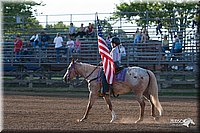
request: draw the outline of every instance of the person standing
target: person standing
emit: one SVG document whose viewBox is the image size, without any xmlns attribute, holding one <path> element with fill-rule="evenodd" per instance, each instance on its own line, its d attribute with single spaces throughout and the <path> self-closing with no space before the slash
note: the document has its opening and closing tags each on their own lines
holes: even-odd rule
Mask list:
<svg viewBox="0 0 200 133">
<path fill-rule="evenodd" d="M 22 40 L 21 40 L 19 35 L 16 35 L 16 39 L 14 41 L 14 51 L 16 60 L 18 61 L 20 57 L 21 52 L 23 45 L 23 44 Z"/>
<path fill-rule="evenodd" d="M 160 32 L 160 34 L 162 34 L 161 27 L 162 29 L 162 24 L 160 19 L 158 17 L 157 24 L 158 22 L 156 29 L 156 34 L 157 36 Z M 159 33 L 157 32 L 159 31 Z"/>
<path fill-rule="evenodd" d="M 56 37 L 54 39 L 55 46 L 56 52 L 56 62 L 59 63 L 60 62 L 60 58 L 59 60 L 60 56 L 60 50 L 63 45 L 63 38 L 62 38 L 60 33 L 57 33 Z"/>
<path fill-rule="evenodd" d="M 126 55 L 126 51 L 125 47 L 121 44 L 119 45 L 120 51 L 121 59 L 125 59 Z"/>
</svg>

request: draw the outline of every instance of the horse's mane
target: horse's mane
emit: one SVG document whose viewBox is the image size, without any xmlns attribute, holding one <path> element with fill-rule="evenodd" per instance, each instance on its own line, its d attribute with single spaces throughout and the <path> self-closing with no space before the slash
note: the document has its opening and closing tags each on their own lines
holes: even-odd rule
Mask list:
<svg viewBox="0 0 200 133">
<path fill-rule="evenodd" d="M 88 63 L 77 62 L 78 64 L 88 66 L 94 67 L 96 66 Z"/>
</svg>

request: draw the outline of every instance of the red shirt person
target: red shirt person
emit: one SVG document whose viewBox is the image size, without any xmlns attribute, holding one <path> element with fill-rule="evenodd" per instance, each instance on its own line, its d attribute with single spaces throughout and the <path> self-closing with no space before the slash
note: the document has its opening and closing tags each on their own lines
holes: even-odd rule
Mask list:
<svg viewBox="0 0 200 133">
<path fill-rule="evenodd" d="M 18 59 L 20 57 L 20 53 L 22 49 L 23 45 L 23 44 L 22 40 L 21 40 L 19 35 L 16 35 L 16 39 L 14 41 L 14 51 L 16 59 Z"/>
</svg>

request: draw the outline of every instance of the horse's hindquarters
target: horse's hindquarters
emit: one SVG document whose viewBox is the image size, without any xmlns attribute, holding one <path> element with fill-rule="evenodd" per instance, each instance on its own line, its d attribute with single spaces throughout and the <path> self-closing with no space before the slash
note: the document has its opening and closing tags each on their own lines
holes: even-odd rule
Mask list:
<svg viewBox="0 0 200 133">
<path fill-rule="evenodd" d="M 126 82 L 115 82 L 113 86 L 114 95 L 115 94 L 124 94 L 128 93 L 132 90 L 130 85 Z"/>
</svg>

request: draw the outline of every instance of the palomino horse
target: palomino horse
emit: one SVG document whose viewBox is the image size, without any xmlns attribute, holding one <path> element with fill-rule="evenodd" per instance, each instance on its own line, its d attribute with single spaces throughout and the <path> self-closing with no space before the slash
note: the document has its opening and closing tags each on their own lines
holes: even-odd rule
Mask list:
<svg viewBox="0 0 200 133">
<path fill-rule="evenodd" d="M 136 100 L 139 102 L 140 108 L 140 116 L 138 120 L 135 123 L 139 122 L 143 120 L 144 114 L 145 105 L 144 98 L 146 98 L 151 104 L 152 109 L 151 113 L 155 120 L 159 120 L 157 115 L 156 117 L 155 108 L 159 111 L 159 115 L 161 116 L 163 110 L 158 98 L 158 90 L 157 81 L 154 74 L 149 70 L 144 69 L 139 67 L 128 67 L 126 73 L 125 77 L 125 81 L 121 82 L 115 82 L 113 85 L 113 93 L 117 95 L 118 94 L 125 94 L 129 92 L 134 92 L 136 96 Z M 88 83 L 89 95 L 89 99 L 88 103 L 87 108 L 84 115 L 80 121 L 87 119 L 89 112 L 98 96 L 98 92 L 101 87 L 101 82 L 96 82 L 98 81 L 93 79 L 97 79 L 97 76 L 99 72 L 102 68 L 101 66 L 96 66 L 85 63 L 80 63 L 73 60 L 72 60 L 63 78 L 64 81 L 69 81 L 78 75 L 79 75 L 85 78 L 85 79 Z M 110 122 L 113 122 L 116 118 L 116 116 L 111 103 L 110 95 L 106 95 L 103 97 L 107 104 L 109 109 L 110 109 L 112 118 Z"/>
</svg>

